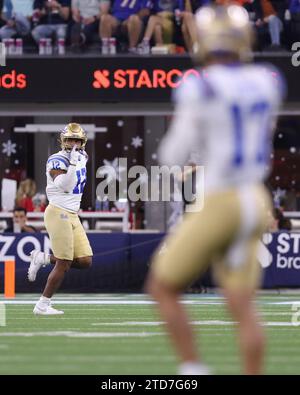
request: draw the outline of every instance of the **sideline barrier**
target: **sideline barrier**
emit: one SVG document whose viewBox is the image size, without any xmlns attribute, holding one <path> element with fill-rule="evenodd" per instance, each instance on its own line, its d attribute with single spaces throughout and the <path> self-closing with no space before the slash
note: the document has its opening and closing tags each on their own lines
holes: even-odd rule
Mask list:
<svg viewBox="0 0 300 395">
<path fill-rule="evenodd" d="M 94 252 L 93 264 L 90 270 L 71 270 L 66 276 L 61 288 L 62 292 L 142 292 L 144 280 L 148 270 L 152 255 L 165 235 L 161 233 L 111 233 L 107 234 L 101 233 L 90 233 L 88 237 Z M 263 288 L 277 288 L 300 287 L 300 233 L 293 232 L 265 233 L 259 249 L 258 259 L 264 270 Z M 5 272 L 7 284 L 6 289 L 6 296 L 13 297 L 14 292 L 13 281 L 15 276 L 15 292 L 41 292 L 51 269 L 51 265 L 39 271 L 36 282 L 30 283 L 27 279 L 27 272 L 29 261 L 29 253 L 34 248 L 50 252 L 50 243 L 47 235 L 39 233 L 35 234 L 22 234 L 0 234 L 0 262 L 7 261 Z M 0 264 L 0 290 L 4 290 L 4 273 Z M 15 256 L 15 263 L 11 260 Z M 212 285 L 208 279 L 208 286 Z"/>
</svg>

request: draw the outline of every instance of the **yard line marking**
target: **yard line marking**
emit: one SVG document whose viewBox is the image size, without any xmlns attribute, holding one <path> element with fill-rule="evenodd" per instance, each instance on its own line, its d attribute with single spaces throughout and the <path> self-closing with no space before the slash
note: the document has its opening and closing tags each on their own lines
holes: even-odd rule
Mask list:
<svg viewBox="0 0 300 395">
<path fill-rule="evenodd" d="M 122 299 L 118 297 L 117 298 L 103 299 L 90 300 L 82 299 L 69 299 L 65 298 L 61 299 L 57 297 L 54 301 L 57 305 L 82 306 L 121 306 L 125 305 L 130 306 L 135 306 L 156 305 L 156 302 L 152 300 Z M 200 307 L 203 306 L 217 306 L 221 308 L 225 305 L 225 301 L 220 298 L 215 298 L 210 301 L 206 298 L 201 300 L 183 299 L 182 298 L 181 303 L 185 305 L 196 306 Z M 273 302 L 265 301 L 258 301 L 258 308 L 268 307 L 275 306 L 279 308 L 282 307 L 294 304 L 294 301 L 271 301 Z M 30 305 L 36 305 L 36 299 L 15 299 L 13 300 L 5 300 L 5 304 L 14 307 Z"/>
<path fill-rule="evenodd" d="M 130 321 L 128 322 L 115 322 L 107 323 L 109 322 L 101 323 L 93 323 L 90 325 L 97 326 L 146 326 L 144 325 L 153 326 L 157 326 L 162 325 L 166 322 L 160 321 Z M 192 321 L 191 324 L 194 325 L 233 325 L 236 323 L 234 322 L 229 321 L 213 320 L 204 320 L 202 321 Z"/>
<path fill-rule="evenodd" d="M 274 327 L 276 326 L 289 327 L 289 326 L 296 327 L 294 323 L 290 322 L 282 322 L 278 321 L 280 322 L 264 322 L 263 325 L 266 326 L 274 326 Z"/>
<path fill-rule="evenodd" d="M 157 303 L 153 301 L 125 300 L 127 301 L 117 300 L 112 300 L 108 301 L 104 300 L 88 301 L 80 300 L 76 301 L 70 300 L 55 300 L 54 303 L 58 305 L 116 305 L 156 305 Z M 223 302 L 192 301 L 184 300 L 180 302 L 186 305 L 223 305 Z M 5 304 L 10 305 L 36 305 L 36 300 L 10 300 L 5 302 Z"/>
<path fill-rule="evenodd" d="M 140 332 L 132 333 L 128 332 L 120 333 L 114 332 L 116 333 L 104 332 L 90 332 L 92 333 L 87 332 L 83 333 L 84 332 L 80 333 L 75 333 L 68 336 L 68 337 L 85 338 L 100 338 L 121 337 L 140 337 L 161 336 L 166 334 L 162 332 Z"/>
<path fill-rule="evenodd" d="M 75 338 L 103 338 L 126 337 L 141 337 L 158 336 L 165 335 L 164 333 L 156 332 L 85 332 L 63 331 L 50 331 L 46 332 L 8 332 L 0 333 L 0 337 L 28 337 L 41 336 L 52 337 L 63 336 Z"/>
<path fill-rule="evenodd" d="M 109 322 L 99 323 L 93 323 L 90 325 L 95 326 L 157 326 L 162 325 L 166 322 L 160 321 L 146 321 L 142 322 L 136 321 L 130 321 L 128 322 L 115 322 L 107 323 Z M 206 325 L 219 326 L 234 325 L 238 323 L 233 321 L 211 320 L 202 320 L 200 321 L 191 321 L 191 324 L 197 326 Z M 281 326 L 285 327 L 290 326 L 296 326 L 291 322 L 286 322 L 282 321 L 276 322 L 277 321 L 272 321 L 270 322 L 262 322 L 263 327 L 264 326 Z"/>
<path fill-rule="evenodd" d="M 299 303 L 299 299 L 295 301 L 293 301 L 291 300 L 287 302 L 264 302 L 265 304 L 270 305 L 270 304 L 274 306 L 278 306 L 280 305 L 285 306 L 283 305 L 288 305 L 296 303 Z"/>
<path fill-rule="evenodd" d="M 147 363 L 148 362 L 157 361 L 157 356 L 155 355 L 152 356 L 131 354 L 133 355 L 122 356 L 122 355 L 113 356 L 107 355 L 94 355 L 96 356 L 90 355 L 72 355 L 72 362 L 76 361 L 81 362 L 97 361 L 98 362 L 132 362 L 134 357 L 134 360 L 143 362 Z M 17 362 L 31 360 L 36 361 L 36 355 L 28 356 L 11 356 L 9 355 L 1 357 L 0 365 L 3 360 L 5 363 L 10 362 Z M 56 356 L 54 361 L 64 362 L 68 362 L 68 368 L 70 365 L 70 356 Z M 160 355 L 159 361 L 176 361 L 175 356 L 164 356 Z M 74 363 L 73 366 L 77 366 Z"/>
</svg>

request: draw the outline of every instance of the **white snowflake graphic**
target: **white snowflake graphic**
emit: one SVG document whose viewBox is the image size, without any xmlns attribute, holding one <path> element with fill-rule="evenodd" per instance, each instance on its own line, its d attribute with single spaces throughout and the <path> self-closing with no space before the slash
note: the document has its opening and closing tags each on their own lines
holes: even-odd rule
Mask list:
<svg viewBox="0 0 300 395">
<path fill-rule="evenodd" d="M 100 176 L 107 177 L 107 183 L 109 183 L 115 180 L 121 181 L 122 177 L 121 172 L 122 174 L 125 170 L 126 172 L 126 167 L 119 165 L 119 159 L 115 157 L 113 161 L 109 161 L 105 159 L 103 161 L 104 165 L 103 167 L 98 169 L 97 172 Z"/>
<path fill-rule="evenodd" d="M 135 147 L 135 148 L 142 147 L 143 143 L 143 139 L 142 139 L 138 136 L 134 137 L 132 139 L 131 145 Z"/>
<path fill-rule="evenodd" d="M 12 141 L 10 139 L 6 142 L 2 143 L 2 153 L 7 155 L 9 157 L 13 154 L 17 153 L 16 152 L 16 143 L 12 143 Z"/>
<path fill-rule="evenodd" d="M 277 188 L 277 189 L 273 191 L 273 198 L 275 206 L 276 207 L 280 207 L 280 203 L 282 198 L 285 197 L 286 193 L 286 191 L 280 188 Z M 276 177 L 276 181 L 278 179 L 279 181 L 280 177 Z"/>
</svg>

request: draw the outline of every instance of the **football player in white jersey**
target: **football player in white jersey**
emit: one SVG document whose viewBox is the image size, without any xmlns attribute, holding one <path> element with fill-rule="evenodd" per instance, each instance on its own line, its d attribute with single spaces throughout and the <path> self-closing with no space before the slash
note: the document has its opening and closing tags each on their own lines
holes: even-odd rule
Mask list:
<svg viewBox="0 0 300 395">
<path fill-rule="evenodd" d="M 29 281 L 35 281 L 37 273 L 41 267 L 50 264 L 55 264 L 49 276 L 43 294 L 35 306 L 33 312 L 37 315 L 56 315 L 63 314 L 63 311 L 55 309 L 51 306 L 51 298 L 61 285 L 65 274 L 70 268 L 85 269 L 91 266 L 93 253 L 89 241 L 78 216 L 82 195 L 86 181 L 86 165 L 88 157 L 84 149 L 87 141 L 86 133 L 78 123 L 70 123 L 64 129 L 60 135 L 61 146 L 62 150 L 48 158 L 46 166 L 47 185 L 46 191 L 49 204 L 45 211 L 44 219 L 46 228 L 50 238 L 53 255 L 49 255 L 35 249 L 31 253 L 31 259 L 28 274 Z"/>
<path fill-rule="evenodd" d="M 180 294 L 211 265 L 218 285 L 222 288 L 230 312 L 238 327 L 240 350 L 245 374 L 258 374 L 262 373 L 265 342 L 264 335 L 253 302 L 256 287 L 260 285 L 261 269 L 256 257 L 258 243 L 265 228 L 271 203 L 263 182 L 268 170 L 274 124 L 274 117 L 282 101 L 282 83 L 277 72 L 262 66 L 248 63 L 252 45 L 253 35 L 246 10 L 236 5 L 225 7 L 203 7 L 196 14 L 198 37 L 197 59 L 205 66 L 199 70 L 200 78 L 193 77 L 182 84 L 176 93 L 176 105 L 173 120 L 159 150 L 160 163 L 171 166 L 185 164 L 192 152 L 198 151 L 201 157 L 205 175 L 205 196 L 203 209 L 185 214 L 184 219 L 175 232 L 167 237 L 165 251 L 155 254 L 145 288 L 156 300 L 181 361 L 178 373 L 188 375 L 209 374 L 209 370 L 197 354 L 193 333 L 184 308 L 180 301 Z"/>
</svg>

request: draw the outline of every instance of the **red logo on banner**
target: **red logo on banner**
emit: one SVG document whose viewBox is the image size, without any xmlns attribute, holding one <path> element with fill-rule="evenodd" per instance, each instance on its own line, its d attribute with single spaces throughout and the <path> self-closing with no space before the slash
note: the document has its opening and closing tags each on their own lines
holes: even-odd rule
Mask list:
<svg viewBox="0 0 300 395">
<path fill-rule="evenodd" d="M 0 88 L 7 89 L 11 89 L 16 88 L 21 89 L 25 89 L 27 85 L 26 76 L 26 75 L 22 73 L 19 74 L 15 71 L 17 70 L 13 70 L 9 73 L 5 73 L 7 74 L 0 75 Z"/>
<path fill-rule="evenodd" d="M 132 89 L 149 88 L 147 89 L 168 88 L 176 88 L 191 75 L 198 77 L 200 76 L 199 72 L 195 69 L 191 69 L 184 71 L 177 69 L 172 69 L 168 71 L 160 69 L 149 70 L 127 69 L 117 69 L 111 73 L 107 70 L 96 70 L 94 73 L 94 77 L 93 88 L 98 89 L 102 88 L 106 89 L 112 86 L 118 89 L 122 89 L 126 88 Z"/>
<path fill-rule="evenodd" d="M 110 87 L 110 83 L 109 76 L 110 74 L 108 70 L 98 70 L 94 72 L 94 77 L 95 79 L 93 83 L 93 87 L 96 89 L 104 88 L 108 88 Z"/>
</svg>

